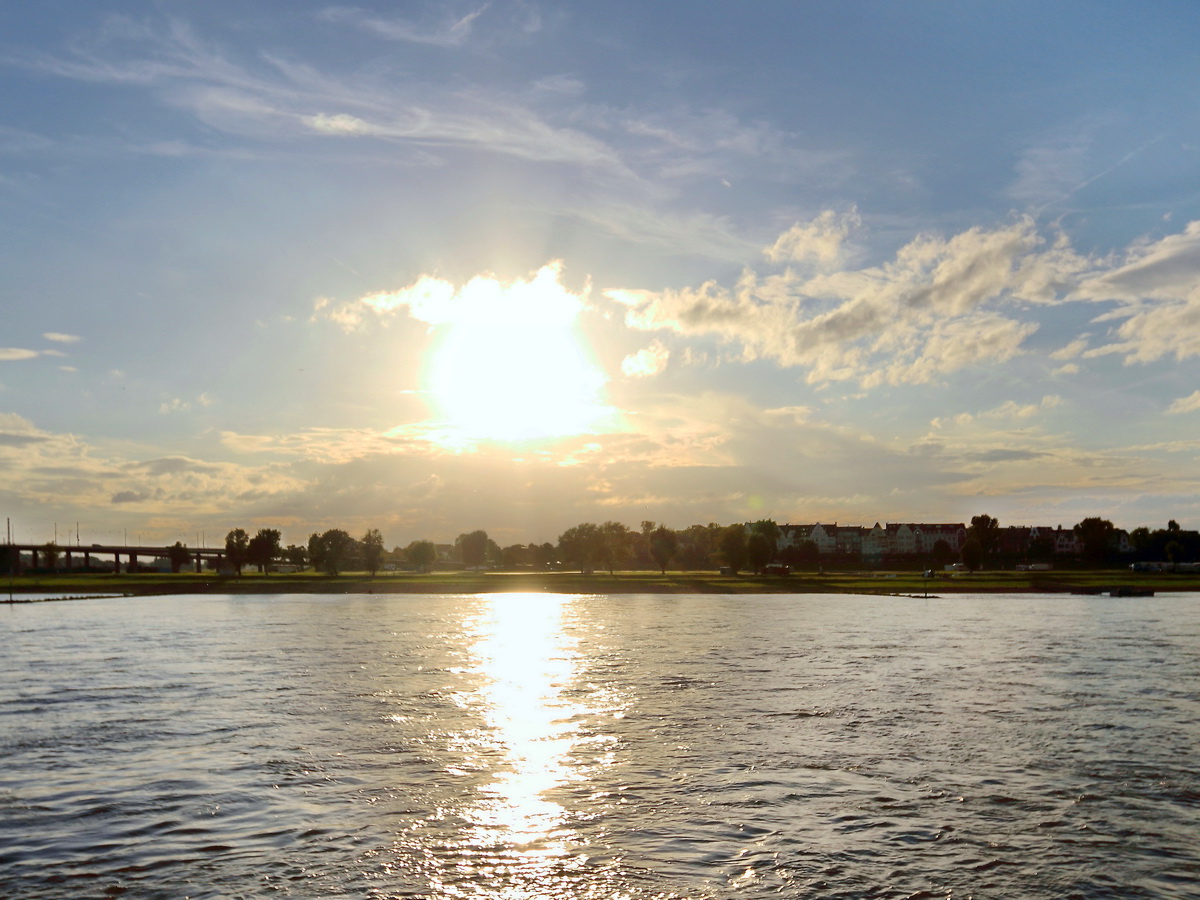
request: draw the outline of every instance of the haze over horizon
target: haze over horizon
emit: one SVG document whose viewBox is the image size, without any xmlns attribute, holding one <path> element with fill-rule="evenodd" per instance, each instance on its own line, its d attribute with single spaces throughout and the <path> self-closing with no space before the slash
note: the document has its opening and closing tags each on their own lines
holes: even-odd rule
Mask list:
<svg viewBox="0 0 1200 900">
<path fill-rule="evenodd" d="M 0 230 L 0 298 L 0 514 L 12 519 L 15 541 L 41 542 L 79 527 L 84 544 L 140 534 L 148 541 L 218 541 L 230 528 L 280 527 L 288 544 L 329 528 L 381 529 L 388 547 L 483 529 L 500 544 L 551 541 L 577 522 L 661 523 L 963 521 L 984 512 L 1006 525 L 1067 525 L 1099 515 L 1124 528 L 1200 523 L 1200 6 L 1182 2 L 724 4 L 507 2 L 47 2 L 0 7 Z"/>
</svg>

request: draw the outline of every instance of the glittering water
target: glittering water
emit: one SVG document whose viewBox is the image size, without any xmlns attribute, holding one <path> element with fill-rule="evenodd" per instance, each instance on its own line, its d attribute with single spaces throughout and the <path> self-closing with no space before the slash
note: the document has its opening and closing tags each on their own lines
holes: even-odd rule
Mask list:
<svg viewBox="0 0 1200 900">
<path fill-rule="evenodd" d="M 0 607 L 0 897 L 256 898 L 261 897 L 451 898 L 1080 897 L 1200 897 L 1200 595 L 1121 600 L 1090 597 L 962 596 L 936 600 L 834 596 L 491 596 L 216 596 L 95 600 Z"/>
</svg>

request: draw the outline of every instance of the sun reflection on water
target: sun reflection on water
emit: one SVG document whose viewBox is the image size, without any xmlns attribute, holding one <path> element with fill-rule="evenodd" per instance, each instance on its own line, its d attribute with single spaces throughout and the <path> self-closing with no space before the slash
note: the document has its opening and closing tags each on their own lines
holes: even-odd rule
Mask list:
<svg viewBox="0 0 1200 900">
<path fill-rule="evenodd" d="M 565 815 L 561 805 L 546 797 L 546 793 L 571 778 L 564 760 L 574 743 L 577 725 L 572 719 L 583 710 L 562 696 L 575 672 L 575 643 L 563 633 L 563 607 L 569 598 L 555 595 L 518 594 L 492 596 L 483 614 L 476 620 L 477 638 L 473 648 L 484 683 L 480 691 L 481 713 L 492 731 L 496 781 L 488 788 L 488 798 L 478 811 L 480 824 L 506 844 L 526 847 L 539 842 L 542 852 L 562 850 L 551 845 Z"/>
<path fill-rule="evenodd" d="M 583 813 L 577 801 L 608 764 L 607 744 L 616 739 L 598 724 L 618 714 L 618 705 L 602 685 L 582 682 L 589 652 L 573 612 L 575 599 L 568 595 L 508 594 L 478 597 L 463 622 L 468 663 L 454 670 L 462 679 L 462 689 L 454 694 L 457 727 L 444 735 L 451 755 L 444 765 L 445 802 L 425 825 L 441 834 L 432 843 L 413 833 L 405 863 L 420 866 L 435 898 L 487 897 L 508 900 L 610 900 L 628 895 L 619 889 L 619 861 L 579 830 L 595 812 Z"/>
</svg>

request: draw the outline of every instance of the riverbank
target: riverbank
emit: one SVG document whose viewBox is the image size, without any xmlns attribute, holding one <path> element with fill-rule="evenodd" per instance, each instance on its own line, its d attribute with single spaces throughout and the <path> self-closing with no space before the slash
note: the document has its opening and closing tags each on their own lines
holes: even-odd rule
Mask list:
<svg viewBox="0 0 1200 900">
<path fill-rule="evenodd" d="M 511 593 L 696 594 L 840 593 L 914 596 L 956 593 L 1096 593 L 1123 590 L 1163 592 L 1200 591 L 1200 574 L 1135 573 L 1124 570 L 1066 570 L 1046 572 L 1008 571 L 942 574 L 927 579 L 917 572 L 798 573 L 787 576 L 723 575 L 713 572 L 629 572 L 582 574 L 575 572 L 459 572 L 320 575 L 312 573 L 228 576 L 195 573 L 115 575 L 108 574 L 19 576 L 8 580 L 11 593 L 86 596 L 104 595 L 320 593 L 439 594 Z"/>
</svg>

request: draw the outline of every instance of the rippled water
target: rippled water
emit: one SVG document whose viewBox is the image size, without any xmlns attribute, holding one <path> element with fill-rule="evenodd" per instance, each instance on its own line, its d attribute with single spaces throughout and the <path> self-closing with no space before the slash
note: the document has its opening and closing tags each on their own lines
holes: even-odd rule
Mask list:
<svg viewBox="0 0 1200 900">
<path fill-rule="evenodd" d="M 1200 897 L 1200 595 L 1118 600 L 1092 597 L 968 596 L 926 600 L 840 596 L 305 596 L 95 600 L 0 607 L 0 897 L 256 898 L 261 897 L 470 898 Z"/>
</svg>

